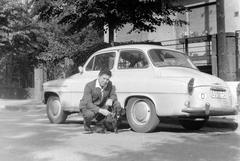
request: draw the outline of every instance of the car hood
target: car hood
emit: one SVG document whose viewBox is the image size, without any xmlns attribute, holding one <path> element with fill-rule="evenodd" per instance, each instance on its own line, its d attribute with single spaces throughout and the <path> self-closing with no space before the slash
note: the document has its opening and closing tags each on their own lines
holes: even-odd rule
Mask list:
<svg viewBox="0 0 240 161">
<path fill-rule="evenodd" d="M 189 68 L 175 67 L 165 67 L 160 70 L 160 76 L 163 77 L 173 77 L 178 79 L 185 78 L 194 78 L 194 86 L 211 85 L 227 86 L 226 82 L 219 78 L 215 76 L 205 73 L 201 72 L 198 70 Z"/>
<path fill-rule="evenodd" d="M 44 83 L 43 82 L 43 86 L 64 86 L 66 83 L 66 79 L 56 79 L 58 80 L 54 80 L 48 81 Z"/>
</svg>

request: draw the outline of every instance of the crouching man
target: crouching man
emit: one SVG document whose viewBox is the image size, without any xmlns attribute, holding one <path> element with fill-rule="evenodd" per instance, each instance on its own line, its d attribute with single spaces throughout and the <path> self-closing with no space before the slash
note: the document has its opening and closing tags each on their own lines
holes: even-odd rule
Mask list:
<svg viewBox="0 0 240 161">
<path fill-rule="evenodd" d="M 117 99 L 117 96 L 115 92 L 115 86 L 113 86 L 111 81 L 108 79 L 110 79 L 112 75 L 111 71 L 107 68 L 103 68 L 99 73 L 98 78 L 86 84 L 84 91 L 83 97 L 80 102 L 80 112 L 82 112 L 84 120 L 84 127 L 85 131 L 92 131 L 91 125 L 91 121 L 95 118 L 97 121 L 101 121 L 106 116 L 110 114 L 110 111 L 108 111 L 108 106 L 113 106 L 113 108 L 117 108 L 121 106 Z"/>
</svg>

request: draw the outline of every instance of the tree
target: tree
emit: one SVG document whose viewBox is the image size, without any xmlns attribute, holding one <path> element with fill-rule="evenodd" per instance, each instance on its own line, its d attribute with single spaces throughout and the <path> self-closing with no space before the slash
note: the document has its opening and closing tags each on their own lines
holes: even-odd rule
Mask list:
<svg viewBox="0 0 240 161">
<path fill-rule="evenodd" d="M 122 28 L 126 24 L 130 24 L 134 27 L 128 32 L 130 33 L 134 31 L 138 32 L 145 31 L 152 32 L 156 31 L 156 26 L 161 26 L 162 24 L 173 25 L 184 25 L 188 23 L 183 20 L 177 19 L 176 20 L 174 16 L 178 13 L 182 14 L 189 11 L 187 8 L 178 4 L 178 0 L 160 0 L 152 1 L 130 0 L 129 1 L 125 0 L 57 0 L 53 1 L 49 0 L 35 0 L 33 9 L 34 13 L 39 15 L 40 20 L 48 21 L 53 18 L 60 17 L 59 23 L 69 24 L 68 30 L 70 33 L 79 32 L 83 27 L 90 26 L 99 31 L 109 30 L 109 41 L 112 42 L 114 35 L 114 30 L 118 30 Z"/>
<path fill-rule="evenodd" d="M 0 73 L 1 77 L 0 78 L 1 86 L 4 82 L 4 87 L 8 86 L 9 87 L 27 87 L 28 80 L 32 79 L 28 71 L 32 71 L 31 65 L 27 62 L 28 56 L 34 53 L 41 51 L 42 48 L 45 41 L 42 41 L 41 36 L 39 33 L 39 28 L 35 21 L 31 16 L 28 11 L 30 6 L 27 4 L 23 4 L 19 2 L 21 1 L 15 0 L 0 0 Z M 23 67 L 23 63 L 25 64 Z"/>
<path fill-rule="evenodd" d="M 41 45 L 40 41 L 39 40 L 40 35 L 38 31 L 39 28 L 32 18 L 28 11 L 29 7 L 29 6 L 18 2 L 17 0 L 1 0 L 0 3 L 0 52 L 2 55 L 12 54 L 19 55 L 21 54 L 26 55 L 30 53 L 35 52 Z"/>
<path fill-rule="evenodd" d="M 47 71 L 49 79 L 54 79 L 58 78 L 61 73 L 63 73 L 68 76 L 79 71 L 73 70 L 78 68 L 74 66 L 82 65 L 90 55 L 97 50 L 97 46 L 103 42 L 102 37 L 94 30 L 89 27 L 83 28 L 81 32 L 79 32 L 72 34 L 66 34 L 65 27 L 66 29 L 66 25 L 57 24 L 56 21 L 50 21 L 47 23 L 39 23 L 42 29 L 41 30 L 42 35 L 47 43 L 44 49 L 41 53 L 36 53 L 36 55 L 32 55 L 32 60 L 36 59 L 35 60 L 36 64 L 44 66 Z"/>
</svg>

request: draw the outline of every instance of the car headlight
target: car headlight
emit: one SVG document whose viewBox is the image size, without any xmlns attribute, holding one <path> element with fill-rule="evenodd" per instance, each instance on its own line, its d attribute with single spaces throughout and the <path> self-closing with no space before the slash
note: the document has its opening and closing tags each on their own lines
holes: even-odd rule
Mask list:
<svg viewBox="0 0 240 161">
<path fill-rule="evenodd" d="M 194 78 L 193 78 L 189 81 L 188 86 L 188 91 L 189 95 L 192 95 L 194 89 L 193 85 L 194 87 Z"/>
</svg>

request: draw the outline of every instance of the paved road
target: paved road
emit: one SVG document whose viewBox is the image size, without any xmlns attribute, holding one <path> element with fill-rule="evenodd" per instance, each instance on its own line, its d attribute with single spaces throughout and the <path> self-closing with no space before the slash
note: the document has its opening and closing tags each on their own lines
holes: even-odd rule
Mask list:
<svg viewBox="0 0 240 161">
<path fill-rule="evenodd" d="M 215 120 L 210 121 L 208 125 L 201 130 L 196 132 L 192 131 L 186 131 L 173 120 L 169 123 L 163 120 L 157 129 L 152 133 L 145 134 L 133 132 L 127 124 L 123 124 L 118 135 L 114 133 L 108 134 L 84 134 L 82 123 L 82 119 L 77 115 L 72 115 L 65 124 L 58 125 L 49 123 L 45 111 L 41 110 L 21 111 L 11 111 L 0 109 L 0 161 L 16 161 L 20 160 L 25 161 L 99 161 L 107 160 L 126 161 L 179 161 L 240 161 L 240 135 L 234 131 L 237 125 L 229 126 L 225 123 L 216 123 Z"/>
</svg>

